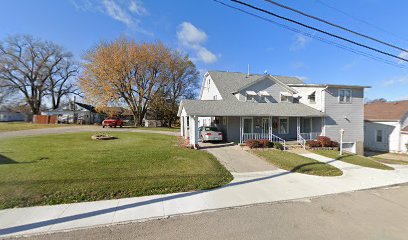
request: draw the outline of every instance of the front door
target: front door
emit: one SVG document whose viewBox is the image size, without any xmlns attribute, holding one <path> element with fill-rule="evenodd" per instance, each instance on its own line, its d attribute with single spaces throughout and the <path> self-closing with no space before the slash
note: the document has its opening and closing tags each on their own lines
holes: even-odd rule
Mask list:
<svg viewBox="0 0 408 240">
<path fill-rule="evenodd" d="M 268 134 L 269 132 L 269 119 L 267 118 L 263 118 L 262 121 L 262 133 L 264 134 Z"/>
<path fill-rule="evenodd" d="M 300 129 L 301 133 L 310 133 L 312 131 L 311 126 L 311 118 L 301 118 L 301 122 Z"/>
<path fill-rule="evenodd" d="M 252 122 L 252 118 L 244 118 L 243 121 L 243 126 L 244 124 L 243 128 L 244 126 L 243 131 L 245 133 L 251 133 L 253 132 L 252 125 L 253 127 Z"/>
</svg>

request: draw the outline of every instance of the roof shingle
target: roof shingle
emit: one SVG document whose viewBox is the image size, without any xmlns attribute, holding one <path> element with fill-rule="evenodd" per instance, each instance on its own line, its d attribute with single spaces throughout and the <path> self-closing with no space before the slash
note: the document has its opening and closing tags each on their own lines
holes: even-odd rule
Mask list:
<svg viewBox="0 0 408 240">
<path fill-rule="evenodd" d="M 366 104 L 364 108 L 365 118 L 366 121 L 398 121 L 408 113 L 408 100 L 404 101 L 390 102 L 378 102 L 367 104 Z"/>
</svg>

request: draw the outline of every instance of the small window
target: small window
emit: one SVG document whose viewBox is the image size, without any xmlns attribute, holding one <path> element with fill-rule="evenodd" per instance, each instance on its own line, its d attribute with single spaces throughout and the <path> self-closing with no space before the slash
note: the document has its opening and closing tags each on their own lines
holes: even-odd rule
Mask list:
<svg viewBox="0 0 408 240">
<path fill-rule="evenodd" d="M 313 104 L 316 103 L 316 93 L 314 92 L 308 96 L 309 102 L 309 103 Z"/>
<path fill-rule="evenodd" d="M 289 97 L 282 94 L 281 95 L 281 102 L 289 102 Z"/>
<path fill-rule="evenodd" d="M 289 119 L 287 118 L 279 118 L 279 134 L 288 134 L 289 132 Z"/>
<path fill-rule="evenodd" d="M 376 133 L 376 142 L 383 142 L 383 131 L 381 130 L 377 130 Z"/>
<path fill-rule="evenodd" d="M 247 101 L 251 102 L 254 101 L 254 96 L 252 95 L 246 95 L 246 101 Z"/>
<path fill-rule="evenodd" d="M 351 89 L 339 89 L 339 102 L 342 103 L 351 103 L 352 91 Z"/>
<path fill-rule="evenodd" d="M 213 100 L 217 100 L 217 95 L 214 95 L 213 98 Z"/>
<path fill-rule="evenodd" d="M 262 102 L 266 102 L 266 97 L 262 95 L 261 97 L 260 95 L 260 101 Z"/>
</svg>

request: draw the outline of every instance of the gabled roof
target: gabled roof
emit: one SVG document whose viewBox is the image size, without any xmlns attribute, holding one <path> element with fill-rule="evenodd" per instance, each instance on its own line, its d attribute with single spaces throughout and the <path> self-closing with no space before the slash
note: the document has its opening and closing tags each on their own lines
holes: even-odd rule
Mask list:
<svg viewBox="0 0 408 240">
<path fill-rule="evenodd" d="M 269 75 L 264 75 L 253 81 L 251 81 L 246 84 L 233 92 L 234 93 L 236 93 L 249 87 L 253 85 L 266 79 L 269 79 L 275 82 L 281 86 L 282 87 L 293 93 L 297 93 L 297 91 L 287 85 L 277 78 L 277 77 Z"/>
<path fill-rule="evenodd" d="M 266 103 L 243 102 L 237 101 L 213 100 L 182 100 L 178 114 L 180 117 L 183 107 L 187 114 L 187 115 L 194 116 L 200 116 L 204 117 L 209 116 L 276 116 L 295 117 L 299 116 L 310 117 L 316 117 L 325 116 L 323 113 L 315 109 L 300 103 L 295 103 L 297 104 L 283 102 L 270 104 Z"/>
<path fill-rule="evenodd" d="M 266 77 L 266 75 L 258 74 L 250 74 L 248 77 L 247 74 L 235 72 L 210 71 L 208 73 L 215 84 L 222 97 L 223 100 L 237 100 L 236 97 L 231 93 L 239 91 L 242 88 L 248 85 L 249 86 Z M 278 76 L 269 76 L 272 78 L 280 82 L 285 85 L 290 84 L 301 84 L 304 82 L 299 79 L 294 77 Z"/>
<path fill-rule="evenodd" d="M 365 120 L 368 121 L 399 121 L 405 116 L 408 114 L 408 100 L 404 100 L 406 101 L 386 102 L 378 102 L 366 104 L 364 108 L 365 116 Z"/>
</svg>

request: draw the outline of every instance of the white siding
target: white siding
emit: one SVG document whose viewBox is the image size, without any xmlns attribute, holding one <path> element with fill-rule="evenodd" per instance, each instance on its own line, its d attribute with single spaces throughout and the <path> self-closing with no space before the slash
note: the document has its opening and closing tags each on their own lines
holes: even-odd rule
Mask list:
<svg viewBox="0 0 408 240">
<path fill-rule="evenodd" d="M 213 80 L 212 80 L 210 75 L 206 75 L 203 80 L 203 82 L 201 92 L 200 100 L 222 100 L 221 94 L 219 92 Z"/>
<path fill-rule="evenodd" d="M 408 153 L 408 150 L 406 145 L 408 144 L 408 134 L 401 134 L 401 148 L 400 146 L 401 152 Z"/>
<path fill-rule="evenodd" d="M 323 111 L 324 102 L 323 91 L 324 88 L 322 87 L 293 87 L 298 93 L 299 97 L 300 95 L 299 102 L 301 103 L 316 109 L 320 111 Z M 315 91 L 316 99 L 315 103 L 310 103 L 309 99 L 308 98 L 308 94 L 312 92 L 313 91 Z"/>
<path fill-rule="evenodd" d="M 396 152 L 400 151 L 399 144 L 400 146 L 400 124 L 397 122 L 365 122 L 364 130 L 365 132 L 365 148 L 371 150 L 391 152 Z M 383 134 L 383 142 L 377 142 L 376 139 L 377 134 L 377 130 L 381 130 Z"/>
</svg>

